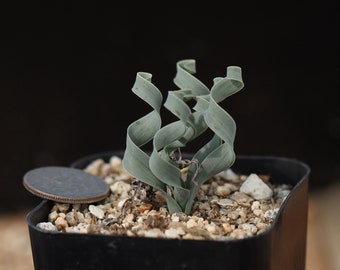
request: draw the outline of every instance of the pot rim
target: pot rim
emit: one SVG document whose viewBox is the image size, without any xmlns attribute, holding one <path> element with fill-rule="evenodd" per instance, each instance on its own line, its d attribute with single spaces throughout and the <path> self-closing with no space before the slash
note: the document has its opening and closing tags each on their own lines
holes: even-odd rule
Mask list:
<svg viewBox="0 0 340 270">
<path fill-rule="evenodd" d="M 135 236 L 115 235 L 109 235 L 91 233 L 83 234 L 71 232 L 48 231 L 38 228 L 33 220 L 34 215 L 49 203 L 52 205 L 53 201 L 44 199 L 26 215 L 26 221 L 30 229 L 38 231 L 45 234 L 56 235 L 64 235 L 66 234 L 72 236 L 86 235 L 88 237 L 111 237 L 125 239 L 138 239 L 137 242 L 141 239 L 155 239 L 158 241 L 171 241 L 175 242 L 190 241 L 198 241 L 206 243 L 227 242 L 227 243 L 232 242 L 249 241 L 267 237 L 271 234 L 273 229 L 282 215 L 286 206 L 294 195 L 296 191 L 304 182 L 308 180 L 311 169 L 306 163 L 294 158 L 269 155 L 236 155 L 236 161 L 241 160 L 259 160 L 268 161 L 273 160 L 297 164 L 302 167 L 305 171 L 303 175 L 294 185 L 285 200 L 283 201 L 277 214 L 273 221 L 264 232 L 250 237 L 240 238 L 233 238 L 220 240 L 208 239 L 200 240 L 184 239 L 156 238 Z M 88 160 L 93 160 L 101 156 L 112 156 L 112 154 L 122 154 L 125 151 L 119 150 L 117 151 L 105 151 L 86 155 L 78 159 L 71 163 L 71 167 L 76 167 L 81 161 Z"/>
</svg>

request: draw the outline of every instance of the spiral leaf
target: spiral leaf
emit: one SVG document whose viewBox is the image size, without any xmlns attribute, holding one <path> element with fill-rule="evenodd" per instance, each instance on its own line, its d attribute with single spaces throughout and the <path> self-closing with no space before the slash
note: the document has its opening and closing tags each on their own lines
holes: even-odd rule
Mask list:
<svg viewBox="0 0 340 270">
<path fill-rule="evenodd" d="M 189 214 L 196 194 L 202 184 L 216 174 L 232 165 L 235 159 L 233 147 L 236 130 L 236 125 L 232 117 L 218 104 L 225 99 L 243 88 L 243 84 L 240 67 L 233 66 L 227 67 L 227 77 L 216 77 L 211 90 L 193 75 L 196 71 L 195 60 L 190 59 L 177 62 L 177 72 L 173 82 L 181 89 L 168 92 L 168 96 L 163 106 L 179 119 L 162 127 L 160 113 L 162 98 L 160 91 L 151 83 L 151 73 L 138 73 L 132 91 L 151 106 L 153 110 L 143 117 L 130 124 L 127 131 L 127 141 L 123 162 L 124 168 L 137 178 L 159 190 L 165 195 L 170 212 L 182 211 Z M 179 150 L 204 133 L 209 128 L 215 135 L 188 161 L 183 163 Z M 140 148 L 152 139 L 153 148 L 150 156 Z M 183 166 L 189 166 L 187 174 L 183 175 L 181 170 Z M 193 109 L 188 105 L 194 103 Z"/>
</svg>

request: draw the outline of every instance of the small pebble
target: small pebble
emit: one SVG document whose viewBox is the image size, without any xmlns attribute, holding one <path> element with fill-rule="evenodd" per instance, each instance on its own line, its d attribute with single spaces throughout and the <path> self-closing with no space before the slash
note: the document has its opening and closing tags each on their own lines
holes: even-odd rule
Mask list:
<svg viewBox="0 0 340 270">
<path fill-rule="evenodd" d="M 58 230 L 56 226 L 52 224 L 54 223 L 51 222 L 41 222 L 36 225 L 36 226 L 41 229 L 43 230 L 50 231 L 56 231 Z"/>
<path fill-rule="evenodd" d="M 43 230 L 83 233 L 110 234 L 132 236 L 201 240 L 206 239 L 221 240 L 250 237 L 264 232 L 268 229 L 278 213 L 281 204 L 290 192 L 290 187 L 286 185 L 274 185 L 269 183 L 270 177 L 261 175 L 237 175 L 231 169 L 218 174 L 215 178 L 205 182 L 200 188 L 194 201 L 192 215 L 187 215 L 180 212 L 171 214 L 167 211 L 165 196 L 160 192 L 154 190 L 146 185 L 138 185 L 133 178 L 123 169 L 121 159 L 115 156 L 107 163 L 99 159 L 90 164 L 86 170 L 90 171 L 95 175 L 100 176 L 110 187 L 110 194 L 103 201 L 89 205 L 85 204 L 71 204 L 55 203 L 48 216 L 48 222 L 42 222 L 36 225 Z M 253 188 L 258 183 L 262 190 L 259 194 Z"/>
<path fill-rule="evenodd" d="M 96 217 L 100 219 L 103 219 L 105 215 L 105 212 L 100 208 L 94 205 L 90 205 L 89 208 L 90 213 L 94 215 Z"/>
<path fill-rule="evenodd" d="M 272 210 L 268 210 L 264 213 L 264 217 L 266 218 L 275 219 L 276 216 L 279 210 L 278 208 Z"/>
<path fill-rule="evenodd" d="M 217 204 L 223 207 L 232 206 L 234 205 L 232 204 L 234 204 L 232 200 L 230 199 L 224 198 L 226 199 L 222 199 L 218 200 Z"/>
<path fill-rule="evenodd" d="M 258 175 L 253 173 L 254 174 L 250 174 L 240 188 L 240 191 L 245 193 L 249 195 L 253 198 L 257 200 L 263 200 L 268 199 L 272 197 L 273 193 L 272 189 L 265 183 L 263 181 Z"/>
</svg>

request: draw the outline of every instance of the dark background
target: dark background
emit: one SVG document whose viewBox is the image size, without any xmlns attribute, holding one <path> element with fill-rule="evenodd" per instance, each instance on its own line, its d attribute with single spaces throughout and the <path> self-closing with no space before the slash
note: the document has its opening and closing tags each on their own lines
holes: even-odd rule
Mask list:
<svg viewBox="0 0 340 270">
<path fill-rule="evenodd" d="M 191 8 L 176 6 L 151 7 L 147 6 L 124 8 L 97 7 L 80 3 L 67 5 L 57 2 L 49 5 L 21 5 L 1 8 L 0 73 L 0 121 L 1 125 L 0 146 L 1 153 L 0 168 L 0 211 L 15 211 L 33 207 L 40 200 L 29 193 L 22 187 L 22 176 L 29 170 L 40 166 L 55 165 L 66 166 L 81 156 L 101 151 L 123 149 L 125 145 L 125 134 L 128 124 L 145 114 L 150 109 L 130 91 L 138 71 L 146 71 L 153 74 L 153 82 L 165 95 L 166 91 L 176 89 L 173 83 L 176 61 L 188 58 L 196 59 L 197 77 L 210 88 L 213 77 L 224 76 L 227 66 L 236 65 L 242 67 L 245 86 L 243 90 L 229 98 L 224 105 L 237 124 L 235 147 L 236 154 L 278 155 L 300 159 L 311 166 L 310 189 L 321 189 L 340 179 L 340 165 L 339 52 L 339 21 L 338 4 L 318 4 L 283 6 L 278 4 L 268 11 L 263 7 L 232 7 L 206 6 Z"/>
</svg>

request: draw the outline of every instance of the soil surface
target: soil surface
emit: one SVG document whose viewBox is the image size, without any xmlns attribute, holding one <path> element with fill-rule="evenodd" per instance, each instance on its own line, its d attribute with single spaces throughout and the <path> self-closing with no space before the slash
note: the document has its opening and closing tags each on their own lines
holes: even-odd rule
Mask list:
<svg viewBox="0 0 340 270">
<path fill-rule="evenodd" d="M 54 203 L 47 220 L 36 225 L 43 229 L 64 232 L 91 233 L 134 236 L 141 237 L 155 237 L 193 239 L 208 239 L 221 240 L 250 237 L 262 233 L 267 230 L 274 220 L 283 202 L 290 192 L 291 187 L 286 185 L 273 185 L 269 175 L 238 175 L 229 169 L 218 174 L 202 185 L 197 195 L 190 216 L 180 212 L 171 214 L 168 212 L 165 200 L 160 192 L 145 184 L 135 179 L 123 169 L 121 159 L 114 155 L 107 164 L 101 159 L 93 161 L 84 171 L 101 177 L 110 187 L 110 194 L 106 199 L 98 203 L 86 204 L 70 204 Z M 261 185 L 264 190 L 262 194 L 249 190 L 250 179 Z M 185 178 L 186 167 L 182 171 Z"/>
</svg>

